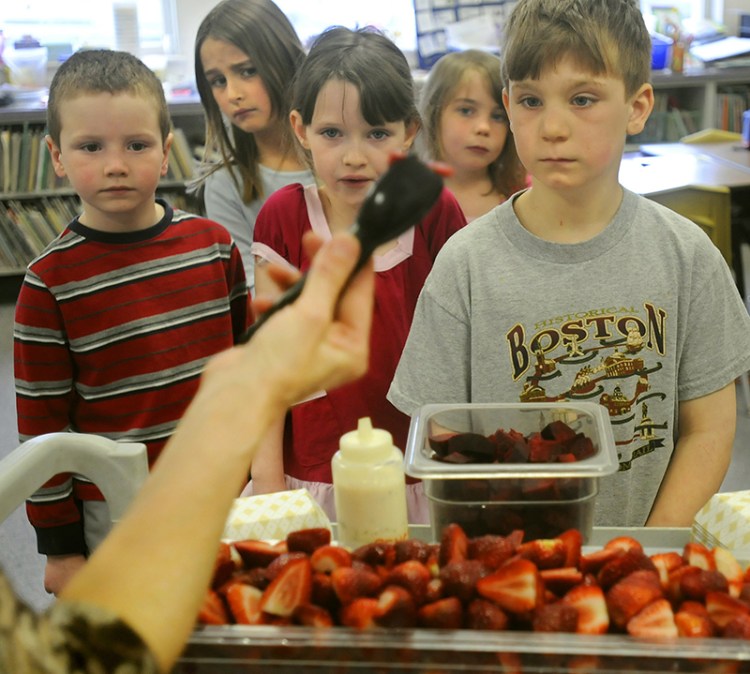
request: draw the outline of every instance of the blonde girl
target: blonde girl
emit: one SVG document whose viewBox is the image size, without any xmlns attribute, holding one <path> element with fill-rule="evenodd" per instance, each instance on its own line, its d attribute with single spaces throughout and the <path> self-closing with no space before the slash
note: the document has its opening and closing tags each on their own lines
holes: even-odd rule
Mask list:
<svg viewBox="0 0 750 674">
<path fill-rule="evenodd" d="M 419 142 L 425 158 L 443 161 L 453 168 L 454 174 L 445 181 L 458 200 L 468 220 L 472 220 L 490 210 L 525 185 L 526 173 L 517 156 L 512 134 L 502 102 L 501 62 L 498 57 L 478 49 L 446 54 L 432 68 L 422 91 L 419 106 L 423 122 L 423 128 Z"/>
</svg>

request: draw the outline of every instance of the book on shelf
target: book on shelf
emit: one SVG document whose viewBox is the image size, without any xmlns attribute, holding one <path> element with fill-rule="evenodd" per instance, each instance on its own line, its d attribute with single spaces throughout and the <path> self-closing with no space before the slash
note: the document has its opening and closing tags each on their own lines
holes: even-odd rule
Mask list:
<svg viewBox="0 0 750 674">
<path fill-rule="evenodd" d="M 2 210 L 0 214 L 0 227 L 2 231 L 3 238 L 11 250 L 16 262 L 15 267 L 24 267 L 35 255 L 34 249 L 22 231 L 12 210 L 9 207 Z"/>
<path fill-rule="evenodd" d="M 6 127 L 0 130 L 0 191 L 8 193 L 10 191 L 11 177 L 11 132 L 10 128 Z"/>
<path fill-rule="evenodd" d="M 182 180 L 188 180 L 192 178 L 194 174 L 194 162 L 192 152 L 184 130 L 178 127 L 173 129 L 173 141 L 170 156 L 170 167 L 175 167 L 175 179 Z"/>
</svg>

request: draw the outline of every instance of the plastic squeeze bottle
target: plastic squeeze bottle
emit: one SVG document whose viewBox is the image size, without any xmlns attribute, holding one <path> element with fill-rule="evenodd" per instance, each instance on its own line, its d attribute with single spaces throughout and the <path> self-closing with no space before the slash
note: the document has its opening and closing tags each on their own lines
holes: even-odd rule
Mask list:
<svg viewBox="0 0 750 674">
<path fill-rule="evenodd" d="M 384 429 L 373 429 L 369 416 L 359 419 L 357 430 L 344 434 L 340 440 L 340 447 L 332 459 L 332 471 L 335 505 L 338 523 L 338 542 L 351 549 L 380 540 L 394 541 L 408 538 L 408 529 L 405 482 L 402 452 L 394 446 L 391 434 Z"/>
</svg>

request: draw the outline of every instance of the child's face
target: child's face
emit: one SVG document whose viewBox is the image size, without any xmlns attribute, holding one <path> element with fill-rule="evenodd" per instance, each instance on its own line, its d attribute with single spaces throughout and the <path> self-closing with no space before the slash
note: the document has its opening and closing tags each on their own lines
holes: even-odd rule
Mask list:
<svg viewBox="0 0 750 674">
<path fill-rule="evenodd" d="M 374 182 L 388 169 L 391 155 L 395 152 L 405 152 L 411 147 L 416 131 L 416 125 L 407 125 L 402 120 L 372 127 L 362 116 L 359 90 L 355 85 L 339 80 L 330 80 L 323 87 L 318 95 L 310 126 L 303 125 L 299 113 L 294 110 L 291 115 L 292 126 L 301 144 L 310 151 L 316 174 L 325 186 L 329 197 L 334 204 L 351 209 L 358 209 L 366 197 Z"/>
<path fill-rule="evenodd" d="M 111 226 L 119 230 L 124 223 L 131 229 L 146 227 L 154 224 L 154 197 L 160 178 L 166 174 L 171 135 L 162 142 L 156 103 L 142 96 L 124 92 L 115 94 L 102 92 L 84 94 L 62 101 L 59 109 L 61 128 L 59 148 L 49 137 L 47 141 L 56 174 L 61 177 L 67 176 L 83 203 L 82 222 L 94 228 L 107 229 Z"/>
<path fill-rule="evenodd" d="M 215 100 L 220 110 L 235 126 L 248 133 L 260 133 L 266 130 L 276 122 L 271 101 L 264 83 L 247 54 L 231 43 L 207 37 L 200 49 L 201 64 Z"/>
<path fill-rule="evenodd" d="M 439 121 L 440 135 L 439 141 L 442 152 L 441 159 L 452 166 L 457 173 L 483 171 L 499 156 L 505 145 L 509 130 L 507 118 L 502 105 L 493 98 L 486 80 L 476 71 L 472 70 L 467 72 L 454 93 L 443 109 Z"/>
<path fill-rule="evenodd" d="M 621 78 L 608 75 L 594 75 L 584 70 L 571 57 L 564 57 L 553 67 L 546 68 L 537 80 L 512 81 L 503 96 L 510 120 L 518 156 L 535 181 L 556 190 L 563 190 L 600 185 L 608 189 L 617 184 L 620 163 L 627 134 L 635 134 L 642 130 L 653 104 L 653 89 L 646 83 L 631 98 L 626 98 L 624 83 Z"/>
</svg>

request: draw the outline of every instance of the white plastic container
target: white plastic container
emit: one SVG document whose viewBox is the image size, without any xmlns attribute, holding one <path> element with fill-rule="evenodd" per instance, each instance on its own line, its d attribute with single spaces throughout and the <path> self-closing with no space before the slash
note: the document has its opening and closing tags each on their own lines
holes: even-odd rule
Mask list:
<svg viewBox="0 0 750 674">
<path fill-rule="evenodd" d="M 332 460 L 332 470 L 339 543 L 353 549 L 365 544 L 381 540 L 392 541 L 408 538 L 408 528 L 403 454 L 393 443 L 391 433 L 381 429 L 373 429 L 369 417 L 360 418 L 357 430 L 345 434 L 340 440 L 340 448 Z"/>
<path fill-rule="evenodd" d="M 19 87 L 30 88 L 39 88 L 47 85 L 47 68 L 48 52 L 47 47 L 40 47 L 26 48 L 6 48 L 3 53 L 3 59 L 9 68 L 11 84 Z"/>
</svg>

